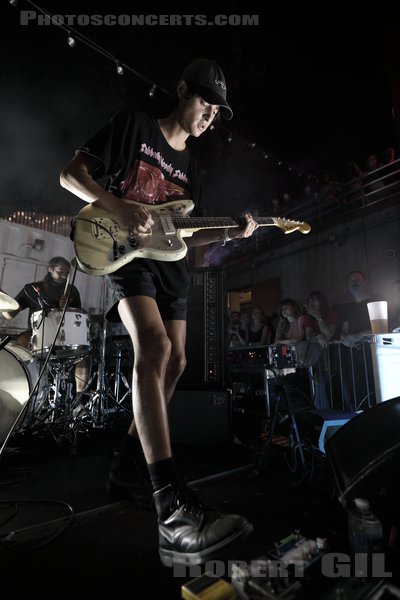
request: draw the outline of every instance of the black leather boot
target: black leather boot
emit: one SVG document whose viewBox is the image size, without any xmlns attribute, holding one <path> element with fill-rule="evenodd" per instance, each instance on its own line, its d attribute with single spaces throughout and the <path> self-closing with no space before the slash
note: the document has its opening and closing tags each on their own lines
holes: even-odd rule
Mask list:
<svg viewBox="0 0 400 600">
<path fill-rule="evenodd" d="M 123 454 L 118 450 L 114 450 L 113 455 L 112 462 L 109 473 L 109 478 L 106 490 L 108 494 L 119 499 L 131 499 L 139 506 L 147 508 L 154 508 L 153 494 L 153 490 L 147 470 L 147 466 L 144 463 L 141 467 L 138 462 L 132 454 Z"/>
<path fill-rule="evenodd" d="M 253 526 L 242 516 L 222 513 L 213 507 L 205 505 L 191 489 L 184 485 L 177 487 L 169 485 L 153 493 L 154 501 L 158 516 L 159 534 L 159 550 L 161 561 L 164 565 L 170 567 L 174 564 L 200 564 L 215 556 L 217 552 L 240 536 L 248 534 L 253 530 Z"/>
</svg>

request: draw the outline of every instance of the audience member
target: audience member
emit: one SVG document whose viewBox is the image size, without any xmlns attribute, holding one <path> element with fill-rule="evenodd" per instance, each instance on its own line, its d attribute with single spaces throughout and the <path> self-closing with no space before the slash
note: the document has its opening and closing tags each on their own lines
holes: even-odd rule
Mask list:
<svg viewBox="0 0 400 600">
<path fill-rule="evenodd" d="M 383 162 L 384 164 L 388 164 L 394 162 L 396 159 L 395 154 L 395 150 L 393 147 L 389 147 L 385 149 L 383 153 Z"/>
<path fill-rule="evenodd" d="M 244 345 L 248 345 L 249 333 L 250 319 L 250 315 L 249 313 L 245 311 L 246 312 L 241 312 L 240 319 L 239 334 L 244 343 Z"/>
<path fill-rule="evenodd" d="M 337 329 L 338 321 L 338 316 L 336 311 L 330 309 L 326 296 L 322 291 L 315 290 L 309 294 L 305 305 L 306 315 L 304 319 L 304 325 L 306 333 L 306 338 L 310 339 L 315 336 L 319 344 L 323 347 L 327 347 L 327 342 L 334 338 Z"/>
<path fill-rule="evenodd" d="M 282 301 L 280 311 L 281 318 L 278 323 L 276 331 L 275 341 L 284 344 L 293 344 L 305 339 L 304 319 L 299 306 L 294 300 L 287 298 Z"/>
<path fill-rule="evenodd" d="M 369 315 L 367 305 L 370 302 L 383 299 L 370 293 L 368 280 L 364 273 L 357 271 L 351 271 L 346 278 L 347 288 L 354 301 L 344 310 L 340 336 L 346 346 L 354 346 L 362 337 L 371 333 L 371 329 Z"/>
<path fill-rule="evenodd" d="M 315 356 L 315 361 L 312 365 L 313 369 L 312 373 L 314 384 L 314 406 L 319 409 L 323 409 L 332 408 L 329 398 L 328 391 L 328 386 L 333 375 L 332 362 L 330 359 L 330 349 L 327 342 L 334 338 L 337 329 L 338 321 L 338 316 L 336 312 L 330 309 L 326 296 L 322 291 L 316 290 L 310 293 L 307 299 L 305 307 L 306 313 L 304 319 L 304 323 L 307 339 L 310 343 L 310 357 Z M 325 350 L 319 353 L 318 352 L 315 345 L 317 344 Z"/>
<path fill-rule="evenodd" d="M 359 345 L 360 341 L 364 337 L 366 342 L 370 339 L 365 337 L 371 334 L 371 328 L 367 304 L 383 298 L 371 295 L 368 280 L 365 274 L 359 271 L 352 271 L 346 276 L 347 288 L 353 298 L 353 302 L 347 306 L 343 314 L 343 319 L 340 336 L 343 341 L 344 345 L 351 348 L 351 352 L 344 353 L 343 360 L 344 371 L 343 375 L 344 381 L 344 404 L 348 410 L 357 410 L 367 402 L 370 407 L 374 390 L 373 369 L 370 345 L 366 343 Z"/>
<path fill-rule="evenodd" d="M 380 172 L 374 173 L 381 165 L 376 154 L 371 154 L 367 160 L 366 168 L 366 172 L 370 174 L 366 179 L 368 183 L 364 186 L 364 190 L 366 194 L 370 194 L 383 188 L 385 183 L 381 179 L 382 175 Z M 369 199 L 373 200 L 374 198 Z"/>
<path fill-rule="evenodd" d="M 233 347 L 247 344 L 241 335 L 240 328 L 240 323 L 241 315 L 239 311 L 232 311 L 230 318 L 230 322 L 228 328 L 228 347 L 232 348 Z"/>
<path fill-rule="evenodd" d="M 269 345 L 273 338 L 272 322 L 270 318 L 266 316 L 263 309 L 259 307 L 257 307 L 252 310 L 248 334 L 248 341 L 249 345 Z"/>
</svg>

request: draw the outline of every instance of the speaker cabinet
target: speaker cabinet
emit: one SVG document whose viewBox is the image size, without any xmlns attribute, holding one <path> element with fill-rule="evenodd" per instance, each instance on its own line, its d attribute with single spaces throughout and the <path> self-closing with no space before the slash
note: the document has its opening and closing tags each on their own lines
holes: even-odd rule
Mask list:
<svg viewBox="0 0 400 600">
<path fill-rule="evenodd" d="M 345 505 L 350 503 L 355 497 L 361 497 L 380 504 L 386 511 L 391 505 L 398 518 L 398 510 L 400 503 L 400 397 L 377 404 L 351 420 L 338 430 L 326 443 L 326 453 L 334 472 L 341 502 Z"/>
<path fill-rule="evenodd" d="M 228 445 L 232 442 L 231 423 L 231 397 L 229 392 L 224 390 L 192 390 L 176 390 L 168 408 L 170 425 L 171 441 L 177 444 L 212 445 L 221 446 Z"/>
<path fill-rule="evenodd" d="M 224 367 L 226 338 L 225 334 L 226 308 L 227 304 L 225 279 L 221 270 L 215 269 L 205 269 L 201 268 L 193 271 L 191 278 L 191 287 L 188 300 L 186 351 L 187 361 L 187 366 L 178 383 L 177 389 L 193 389 L 222 387 L 225 382 Z"/>
</svg>

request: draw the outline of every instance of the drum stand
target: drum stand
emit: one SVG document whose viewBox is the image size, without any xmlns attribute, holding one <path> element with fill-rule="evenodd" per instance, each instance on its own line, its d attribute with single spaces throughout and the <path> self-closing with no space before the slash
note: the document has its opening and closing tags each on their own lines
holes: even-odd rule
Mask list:
<svg viewBox="0 0 400 600">
<path fill-rule="evenodd" d="M 121 369 L 122 359 L 122 344 L 117 342 L 116 345 L 117 351 L 115 356 L 116 362 L 115 373 L 114 390 L 114 394 L 115 400 L 120 407 L 128 396 L 132 396 L 132 391 L 130 386 L 124 374 Z M 124 394 L 120 398 L 120 388 L 121 380 L 126 390 Z"/>
<path fill-rule="evenodd" d="M 49 376 L 49 382 L 46 405 L 40 407 L 36 417 L 34 414 L 33 429 L 43 426 L 50 434 L 58 445 L 67 444 L 73 453 L 76 446 L 78 432 L 81 430 L 84 417 L 87 421 L 87 414 L 78 415 L 74 415 L 73 406 L 74 396 L 73 391 L 72 372 L 76 363 L 82 359 L 82 355 L 78 357 L 65 358 L 60 360 L 50 360 L 47 368 Z"/>
<path fill-rule="evenodd" d="M 93 392 L 89 401 L 91 408 L 92 422 L 93 428 L 105 428 L 108 420 L 110 416 L 118 412 L 124 412 L 127 416 L 131 416 L 131 411 L 123 406 L 122 403 L 131 390 L 125 377 L 121 372 L 121 361 L 122 353 L 120 347 L 117 359 L 116 377 L 114 387 L 114 393 L 106 383 L 105 371 L 106 349 L 107 323 L 104 319 L 100 359 L 98 365 L 96 390 Z M 121 378 L 127 390 L 123 397 L 119 399 L 120 380 Z"/>
</svg>

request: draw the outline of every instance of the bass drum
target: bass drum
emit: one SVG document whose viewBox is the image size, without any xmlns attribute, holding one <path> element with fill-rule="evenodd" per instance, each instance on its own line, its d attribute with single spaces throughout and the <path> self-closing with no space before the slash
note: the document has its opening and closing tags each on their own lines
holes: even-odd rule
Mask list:
<svg viewBox="0 0 400 600">
<path fill-rule="evenodd" d="M 34 361 L 30 352 L 25 348 L 16 344 L 10 343 L 0 351 L 0 445 L 4 442 L 9 432 L 25 406 L 35 385 L 39 375 L 39 365 Z M 27 415 L 24 419 L 24 424 L 28 424 L 30 417 L 38 404 L 42 403 L 46 393 L 46 386 L 43 378 L 30 402 Z"/>
</svg>

